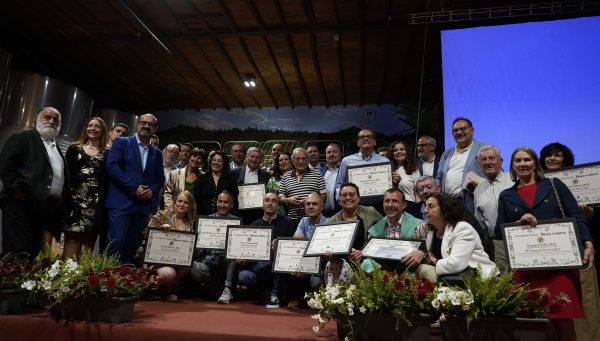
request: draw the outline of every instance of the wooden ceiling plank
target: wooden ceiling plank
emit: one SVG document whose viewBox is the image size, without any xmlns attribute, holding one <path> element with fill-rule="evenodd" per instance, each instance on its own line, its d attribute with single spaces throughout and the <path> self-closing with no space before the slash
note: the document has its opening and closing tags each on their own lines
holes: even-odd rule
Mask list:
<svg viewBox="0 0 600 341">
<path fill-rule="evenodd" d="M 172 18 L 176 23 L 177 26 L 179 30 L 182 34 L 186 34 L 190 32 L 187 28 L 183 23 L 177 16 L 173 11 L 171 7 L 163 0 L 160 0 L 163 5 L 167 10 L 167 11 Z"/>
<path fill-rule="evenodd" d="M 344 108 L 347 104 L 347 98 L 345 84 L 345 80 L 343 56 L 341 40 L 342 38 L 341 34 L 338 31 L 338 39 L 335 43 L 338 68 L 339 72 L 339 77 L 340 85 L 342 93 L 342 101 Z"/>
<path fill-rule="evenodd" d="M 286 44 L 288 49 L 288 53 L 290 54 L 296 75 L 301 84 L 306 103 L 309 108 L 311 108 L 312 104 L 304 79 L 300 70 L 299 64 L 296 52 L 290 35 L 287 31 L 287 25 L 283 11 L 280 2 L 276 0 L 274 0 L 275 7 L 278 13 L 279 19 L 283 26 L 285 32 L 285 36 Z"/>
<path fill-rule="evenodd" d="M 385 90 L 387 83 L 389 56 L 391 33 L 391 28 L 388 27 L 384 33 L 385 37 L 384 38 L 384 52 L 383 50 L 384 56 L 383 67 L 381 77 L 380 89 L 377 104 L 379 106 L 382 104 Z M 386 7 L 387 17 L 391 16 L 391 2 L 388 0 L 386 0 Z"/>
<path fill-rule="evenodd" d="M 365 33 L 364 28 L 365 16 L 364 1 L 360 0 L 358 2 L 358 15 L 359 13 L 358 23 L 361 28 L 360 33 L 360 49 L 359 53 L 360 81 L 360 96 L 359 105 L 361 106 L 365 105 L 365 64 L 366 60 L 365 56 L 366 52 L 365 50 L 366 46 L 365 41 Z"/>
<path fill-rule="evenodd" d="M 314 11 L 311 0 L 304 0 L 302 4 L 306 15 L 309 19 L 310 27 L 314 27 L 316 26 L 316 22 L 315 18 Z"/>
<path fill-rule="evenodd" d="M 315 71 L 316 71 L 320 86 L 322 92 L 325 100 L 325 104 L 326 108 L 330 108 L 330 103 L 328 97 L 327 92 L 324 85 L 323 77 L 321 71 L 320 63 L 317 51 L 317 46 L 315 36 L 311 32 L 310 37 L 312 58 Z"/>
</svg>

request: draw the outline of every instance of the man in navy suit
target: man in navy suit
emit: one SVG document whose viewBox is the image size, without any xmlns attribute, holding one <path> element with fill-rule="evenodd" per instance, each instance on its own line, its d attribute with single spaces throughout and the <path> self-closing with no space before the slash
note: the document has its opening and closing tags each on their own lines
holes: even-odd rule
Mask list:
<svg viewBox="0 0 600 341">
<path fill-rule="evenodd" d="M 427 135 L 423 135 L 418 139 L 416 148 L 418 157 L 417 160 L 417 165 L 419 172 L 421 176 L 426 175 L 434 177 L 438 171 L 440 158 L 435 154 L 436 146 L 436 140 L 432 137 Z"/>
<path fill-rule="evenodd" d="M 135 253 L 140 243 L 140 237 L 149 220 L 150 216 L 156 211 L 159 198 L 158 194 L 165 183 L 162 154 L 158 148 L 150 144 L 150 140 L 157 129 L 157 118 L 151 114 L 145 114 L 140 116 L 136 125 L 136 134 L 132 136 L 117 138 L 114 142 L 108 155 L 107 172 L 110 178 L 109 189 L 105 205 L 109 212 L 109 218 L 108 239 L 110 243 L 108 251 L 110 255 L 119 254 L 122 263 L 132 263 Z"/>
<path fill-rule="evenodd" d="M 69 178 L 68 169 L 63 155 L 57 145 L 55 138 L 59 134 L 61 123 L 61 116 L 59 111 L 52 107 L 45 107 L 38 112 L 35 129 L 19 132 L 9 137 L 0 154 L 0 177 L 5 187 L 0 195 L 0 206 L 2 210 L 2 249 L 3 253 L 12 252 L 27 252 L 32 260 L 42 248 L 44 231 L 48 231 L 54 234 L 60 233 L 62 221 L 68 211 L 69 195 Z"/>
</svg>

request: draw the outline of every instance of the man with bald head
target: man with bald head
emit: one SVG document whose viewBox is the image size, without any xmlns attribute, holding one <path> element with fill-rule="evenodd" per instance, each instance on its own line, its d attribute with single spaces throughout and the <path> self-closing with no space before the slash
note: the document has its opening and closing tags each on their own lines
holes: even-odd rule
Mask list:
<svg viewBox="0 0 600 341">
<path fill-rule="evenodd" d="M 60 130 L 61 122 L 61 114 L 55 107 L 45 107 L 37 113 L 35 129 L 19 132 L 9 137 L 0 154 L 0 178 L 5 186 L 0 196 L 0 206 L 2 210 L 2 252 L 27 252 L 32 260 L 38 254 L 42 247 L 44 232 L 46 230 L 55 234 L 60 233 L 61 227 L 61 221 L 65 216 L 67 211 L 69 180 L 68 167 L 55 139 Z"/>
<path fill-rule="evenodd" d="M 111 255 L 119 255 L 122 263 L 132 263 L 136 251 L 140 243 L 140 236 L 147 224 L 151 215 L 156 211 L 159 201 L 159 194 L 163 187 L 165 182 L 162 153 L 156 146 L 150 144 L 151 137 L 156 133 L 158 121 L 153 114 L 145 114 L 140 116 L 136 125 L 136 134 L 128 137 L 120 137 L 115 140 L 108 155 L 107 166 L 107 173 L 110 179 L 108 194 L 106 200 L 105 205 L 109 212 L 109 218 L 108 239 L 111 243 L 107 252 Z"/>
</svg>

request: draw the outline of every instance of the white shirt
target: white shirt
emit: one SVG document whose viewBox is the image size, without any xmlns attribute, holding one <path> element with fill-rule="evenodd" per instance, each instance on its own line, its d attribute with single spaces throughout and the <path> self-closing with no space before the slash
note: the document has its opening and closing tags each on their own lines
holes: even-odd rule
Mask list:
<svg viewBox="0 0 600 341">
<path fill-rule="evenodd" d="M 62 191 L 64 184 L 64 166 L 65 168 L 64 162 L 57 148 L 58 148 L 55 140 L 46 140 L 42 138 L 43 143 L 45 148 L 47 152 L 53 173 L 51 186 L 50 187 L 49 196 L 58 197 L 62 196 Z"/>
<path fill-rule="evenodd" d="M 256 170 L 252 171 L 246 165 L 245 170 L 244 184 L 251 184 L 258 183 L 258 167 Z"/>
<path fill-rule="evenodd" d="M 419 173 L 418 170 L 409 175 L 406 172 L 403 166 L 400 166 L 396 171 L 397 174 L 400 175 L 401 179 L 397 187 L 404 193 L 405 199 L 407 201 L 415 202 L 415 197 L 414 190 L 416 182 L 419 177 Z"/>
<path fill-rule="evenodd" d="M 500 170 L 500 172 L 494 180 L 492 181 L 487 180 L 481 183 L 475 188 L 474 193 L 475 216 L 481 226 L 488 229 L 490 236 L 494 236 L 494 231 L 498 213 L 498 199 L 501 192 L 506 189 L 511 187 L 515 184 L 511 179 L 509 174 Z"/>
<path fill-rule="evenodd" d="M 135 136 L 138 143 L 140 153 L 142 164 L 142 169 L 145 170 L 145 169 L 147 158 L 149 148 L 149 144 L 145 145 L 141 142 L 137 133 L 136 132 Z"/>
<path fill-rule="evenodd" d="M 325 209 L 330 212 L 335 210 L 335 188 L 336 180 L 339 170 L 339 166 L 334 169 L 327 168 L 324 178 L 327 192 L 327 198 L 325 206 Z"/>
<path fill-rule="evenodd" d="M 464 169 L 467 160 L 469 155 L 470 149 L 473 147 L 474 139 L 471 144 L 467 148 L 463 149 L 459 149 L 455 146 L 455 150 L 449 162 L 448 169 L 445 178 L 445 192 L 455 197 L 462 197 L 462 185 Z"/>
<path fill-rule="evenodd" d="M 434 169 L 435 157 L 430 161 L 426 161 L 421 159 L 422 163 L 422 166 L 423 174 L 420 175 L 425 175 L 435 177 L 435 174 L 433 174 Z"/>
</svg>

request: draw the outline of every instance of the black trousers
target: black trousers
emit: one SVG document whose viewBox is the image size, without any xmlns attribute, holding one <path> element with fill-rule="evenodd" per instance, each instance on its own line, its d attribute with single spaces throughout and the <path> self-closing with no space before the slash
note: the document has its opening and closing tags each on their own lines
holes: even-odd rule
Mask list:
<svg viewBox="0 0 600 341">
<path fill-rule="evenodd" d="M 42 248 L 43 239 L 45 230 L 53 233 L 60 232 L 63 223 L 64 213 L 64 205 L 60 199 L 50 198 L 42 204 L 32 200 L 25 200 L 11 199 L 7 200 L 2 210 L 2 249 L 3 253 L 14 252 L 25 252 L 29 254 L 30 259 L 34 259 L 39 253 Z"/>
</svg>

